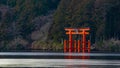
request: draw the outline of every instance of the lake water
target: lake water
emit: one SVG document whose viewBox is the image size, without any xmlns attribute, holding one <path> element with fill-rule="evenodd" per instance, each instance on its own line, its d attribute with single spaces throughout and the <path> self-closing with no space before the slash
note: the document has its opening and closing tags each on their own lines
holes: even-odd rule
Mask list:
<svg viewBox="0 0 120 68">
<path fill-rule="evenodd" d="M 120 68 L 120 53 L 63 53 L 47 52 L 0 52 L 0 67 L 58 67 L 62 68 L 60 67 L 67 68 Z"/>
</svg>

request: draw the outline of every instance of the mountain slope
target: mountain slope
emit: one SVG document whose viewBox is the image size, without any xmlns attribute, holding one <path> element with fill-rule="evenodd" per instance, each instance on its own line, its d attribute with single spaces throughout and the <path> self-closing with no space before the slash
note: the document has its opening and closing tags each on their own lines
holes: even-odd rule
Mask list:
<svg viewBox="0 0 120 68">
<path fill-rule="evenodd" d="M 39 40 L 45 41 L 47 37 L 48 32 L 47 30 L 48 30 L 51 25 L 51 24 L 53 21 L 53 14 L 60 0 L 0 0 L 0 49 L 3 50 L 23 50 L 31 48 L 31 45 L 34 41 Z M 37 34 L 42 35 L 36 39 L 32 37 L 35 36 L 39 35 Z M 35 34 L 37 35 L 33 35 L 34 32 L 38 32 L 36 31 L 41 31 L 38 33 Z M 44 36 L 44 37 L 41 38 L 41 36 Z M 45 32 L 46 30 L 47 32 Z M 46 33 L 43 33 L 44 32 Z"/>
<path fill-rule="evenodd" d="M 52 37 L 56 42 L 56 39 L 59 43 L 60 41 L 60 40 L 65 38 L 65 34 L 64 29 L 66 27 L 72 27 L 76 28 L 81 27 L 90 27 L 91 29 L 90 33 L 91 31 L 92 42 L 94 43 L 95 41 L 99 41 L 101 39 L 109 39 L 113 37 L 115 38 L 119 38 L 120 40 L 120 38 L 119 34 L 120 36 L 119 30 L 120 32 L 119 28 L 120 29 L 119 25 L 120 19 L 119 20 L 120 16 L 120 1 L 118 0 L 62 0 L 60 3 L 60 4 L 55 14 L 54 18 L 54 22 L 51 28 L 50 33 L 50 38 L 49 36 L 50 40 Z"/>
</svg>

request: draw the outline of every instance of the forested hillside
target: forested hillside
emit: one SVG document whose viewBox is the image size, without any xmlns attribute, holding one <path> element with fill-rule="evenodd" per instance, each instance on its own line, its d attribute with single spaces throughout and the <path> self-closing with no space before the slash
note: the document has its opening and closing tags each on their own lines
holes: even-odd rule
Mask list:
<svg viewBox="0 0 120 68">
<path fill-rule="evenodd" d="M 69 27 L 77 28 L 84 27 L 90 27 L 91 30 L 90 33 L 92 45 L 93 45 L 100 50 L 105 48 L 105 49 L 109 48 L 110 51 L 112 47 L 114 51 L 114 45 L 113 47 L 114 44 L 116 48 L 119 48 L 120 43 L 119 39 L 120 39 L 120 0 L 0 0 L 0 47 L 1 51 L 4 50 L 16 50 L 35 49 L 61 49 L 63 45 L 62 42 L 66 37 L 65 33 L 64 28 Z M 106 42 L 110 42 L 109 47 Z M 117 43 L 116 41 L 117 39 Z"/>
<path fill-rule="evenodd" d="M 59 38 L 64 38 L 63 34 L 65 33 L 63 32 L 65 27 L 75 27 L 73 28 L 82 27 L 89 27 L 91 28 L 91 32 L 93 41 L 98 40 L 102 38 L 107 39 L 109 39 L 113 37 L 118 38 L 120 38 L 120 32 L 119 34 L 120 29 L 119 24 L 120 26 L 120 18 L 119 20 L 120 16 L 120 1 L 118 0 L 88 0 L 90 1 L 86 0 L 62 0 L 60 3 L 60 4 L 55 14 L 54 18 L 54 22 L 53 26 L 51 30 L 52 32 L 50 33 L 54 35 L 52 36 L 56 41 Z M 58 29 L 53 29 L 56 28 Z M 56 27 L 57 26 L 59 27 Z"/>
<path fill-rule="evenodd" d="M 14 50 L 19 49 L 17 50 L 26 49 L 30 49 L 31 47 L 32 42 L 39 39 L 43 40 L 46 37 L 47 37 L 44 33 L 43 35 L 44 30 L 47 34 L 47 30 L 49 29 L 50 25 L 53 21 L 53 13 L 55 12 L 55 8 L 56 9 L 59 2 L 59 0 L 0 0 L 0 49 L 3 50 Z M 45 37 L 43 38 L 40 37 L 44 36 L 45 36 Z"/>
</svg>

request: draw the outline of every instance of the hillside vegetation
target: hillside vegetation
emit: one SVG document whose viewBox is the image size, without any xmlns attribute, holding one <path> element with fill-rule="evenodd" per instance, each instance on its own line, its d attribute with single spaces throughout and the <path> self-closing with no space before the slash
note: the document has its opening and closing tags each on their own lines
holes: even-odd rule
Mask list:
<svg viewBox="0 0 120 68">
<path fill-rule="evenodd" d="M 0 0 L 0 47 L 1 51 L 4 50 L 20 50 L 31 49 L 31 46 L 33 42 L 40 39 L 42 40 L 45 38 L 41 38 L 41 35 L 45 37 L 47 37 L 48 30 L 51 24 L 52 22 L 53 24 L 53 13 L 55 12 L 55 8 L 56 9 L 59 2 L 59 0 Z M 37 36 L 38 38 L 33 37 L 33 36 Z M 42 33 L 45 32 L 47 33 Z"/>
<path fill-rule="evenodd" d="M 101 39 L 105 39 L 116 38 L 120 39 L 120 34 L 119 30 L 120 32 L 120 26 L 119 28 L 120 22 L 119 24 L 120 20 L 120 1 L 118 0 L 61 0 L 59 7 L 58 7 L 54 17 L 54 22 L 52 26 L 50 35 L 53 35 L 49 37 L 52 38 L 59 41 L 59 40 L 64 38 L 65 37 L 64 34 L 65 34 L 64 32 L 64 28 L 67 27 L 72 27 L 76 28 L 81 27 L 90 27 L 91 29 L 91 34 L 92 40 L 93 42 L 98 41 Z"/>
<path fill-rule="evenodd" d="M 116 39 L 118 41 L 120 40 L 120 26 L 119 28 L 120 22 L 120 0 L 0 0 L 0 47 L 1 51 L 8 50 L 20 50 L 31 49 L 29 50 L 38 49 L 46 49 L 50 50 L 50 48 L 53 49 L 62 49 L 62 43 L 63 39 L 65 39 L 68 37 L 65 34 L 64 28 L 69 27 L 77 28 L 84 27 L 90 27 L 90 34 L 92 45 L 96 45 L 95 46 L 98 50 L 102 50 L 100 49 L 103 48 L 111 50 L 110 47 L 107 46 L 106 42 L 112 39 L 114 39 L 114 43 Z M 111 45 L 111 48 L 115 46 L 110 44 L 108 45 Z M 117 46 L 119 45 L 119 42 L 118 42 Z M 106 48 L 104 47 L 105 45 L 106 47 Z M 119 47 L 116 48 L 120 49 L 119 48 Z M 116 47 L 116 42 L 115 45 Z"/>
</svg>

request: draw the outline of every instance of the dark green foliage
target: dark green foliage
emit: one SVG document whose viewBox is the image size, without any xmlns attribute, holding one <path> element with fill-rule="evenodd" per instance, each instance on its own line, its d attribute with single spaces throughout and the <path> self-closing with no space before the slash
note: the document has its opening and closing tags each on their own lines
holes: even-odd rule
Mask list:
<svg viewBox="0 0 120 68">
<path fill-rule="evenodd" d="M 28 38 L 27 37 L 34 29 L 34 23 L 32 23 L 32 21 L 35 17 L 46 14 L 49 10 L 52 10 L 56 8 L 59 2 L 59 0 L 28 0 L 30 1 L 26 0 L 9 0 L 8 3 L 9 6 L 14 8 L 15 15 L 14 20 L 17 20 L 15 21 L 19 23 L 17 23 L 18 25 L 17 26 L 20 33 L 20 36 L 21 34 L 24 38 Z"/>
<path fill-rule="evenodd" d="M 10 30 L 9 28 L 13 19 L 12 19 L 12 15 L 9 12 L 6 12 L 6 14 L 2 17 L 1 24 L 0 24 L 0 38 L 1 40 L 11 40 L 11 36 L 10 36 L 11 34 L 10 34 L 10 31 L 9 31 Z M 8 29 L 9 29 L 9 30 Z"/>
<path fill-rule="evenodd" d="M 55 14 L 54 19 L 54 23 L 52 27 L 51 28 L 50 33 L 51 31 L 50 35 L 50 39 L 52 38 L 54 40 L 58 40 L 59 43 L 60 41 L 60 40 L 64 38 L 65 40 L 65 35 L 64 28 L 69 27 L 77 28 L 80 27 L 90 27 L 91 29 L 90 33 L 91 35 L 91 39 L 94 44 L 95 40 L 96 42 L 102 39 L 102 40 L 105 39 L 109 39 L 113 37 L 115 38 L 119 38 L 120 33 L 120 29 L 119 25 L 120 19 L 119 20 L 120 16 L 120 1 L 118 0 L 62 0 L 60 3 L 60 4 Z"/>
<path fill-rule="evenodd" d="M 10 45 L 11 46 L 10 44 L 12 43 L 9 43 L 15 39 L 15 38 L 20 37 L 24 40 L 26 40 L 30 43 L 29 44 L 33 43 L 30 41 L 32 41 L 31 38 L 31 33 L 34 32 L 35 28 L 35 24 L 36 23 L 32 22 L 35 18 L 40 16 L 42 15 L 46 15 L 48 14 L 50 10 L 52 10 L 56 9 L 58 4 L 60 0 L 0 0 L 0 7 L 4 8 L 2 10 L 1 8 L 2 12 L 0 11 L 0 45 L 1 45 L 0 47 L 4 46 L 4 49 L 9 50 Z M 18 45 L 16 43 L 16 47 L 19 51 L 19 47 L 21 49 L 24 49 L 24 46 L 22 44 Z M 4 43 L 5 42 L 7 43 Z"/>
<path fill-rule="evenodd" d="M 2 18 L 2 12 L 0 10 L 0 22 Z"/>
<path fill-rule="evenodd" d="M 33 43 L 33 40 L 31 39 L 31 35 L 36 29 L 36 25 L 38 25 L 39 19 L 35 25 L 36 22 L 33 22 L 33 20 L 40 17 L 41 16 L 47 16 L 50 12 L 51 10 L 55 10 L 54 17 L 54 20 L 52 25 L 48 32 L 45 33 L 48 33 L 49 40 L 55 43 L 59 43 L 64 39 L 69 38 L 65 35 L 65 31 L 64 28 L 70 27 L 77 28 L 86 27 L 90 27 L 90 35 L 92 43 L 102 40 L 106 39 L 105 40 L 109 39 L 113 37 L 114 38 L 120 39 L 120 26 L 119 28 L 120 22 L 120 0 L 6 0 L 0 0 L 0 7 L 2 6 L 4 9 L 4 11 L 0 11 L 0 44 L 2 44 L 0 47 L 1 48 L 7 49 L 7 44 L 11 41 L 17 37 L 20 37 L 20 39 L 24 40 L 29 43 L 28 45 L 32 45 L 30 44 Z M 19 44 L 16 44 L 16 48 L 19 49 L 25 49 L 25 48 L 21 42 L 20 46 Z M 57 10 L 54 9 L 58 8 L 57 9 Z M 44 24 L 44 23 L 45 22 L 41 23 Z M 27 44 L 27 43 L 25 44 L 26 46 Z M 59 2 L 59 1 L 60 1 L 60 5 Z M 53 19 L 53 18 L 49 18 L 52 19 Z M 40 19 L 42 19 L 41 17 Z M 41 24 L 40 22 L 39 24 Z M 42 27 L 41 25 L 40 27 Z M 38 39 L 37 41 L 39 41 Z M 38 43 L 37 45 L 39 45 Z"/>
<path fill-rule="evenodd" d="M 65 33 L 64 28 L 69 27 L 77 28 L 84 27 L 90 27 L 91 29 L 95 29 L 94 26 L 94 22 L 92 20 L 92 14 L 93 14 L 92 12 L 94 7 L 93 6 L 94 0 L 86 1 L 88 0 L 73 0 L 75 1 L 71 0 L 66 0 L 68 1 L 62 0 L 55 14 L 54 18 L 54 22 L 53 27 L 52 26 L 50 33 L 51 31 L 50 36 L 50 38 L 54 38 L 53 39 L 58 41 L 59 43 L 61 39 L 65 39 Z M 91 33 L 93 33 L 92 31 Z"/>
<path fill-rule="evenodd" d="M 0 4 L 6 4 L 6 0 L 0 0 Z"/>
<path fill-rule="evenodd" d="M 112 37 L 120 39 L 120 35 L 119 37 L 120 33 L 120 26 L 119 28 L 120 22 L 120 14 L 119 16 L 120 12 L 120 7 L 119 9 L 120 5 L 120 4 L 113 6 L 109 11 L 107 14 L 107 18 L 106 27 L 107 30 L 105 31 L 106 33 L 107 38 L 111 38 Z M 111 29 L 111 27 L 112 27 L 112 28 Z"/>
</svg>

